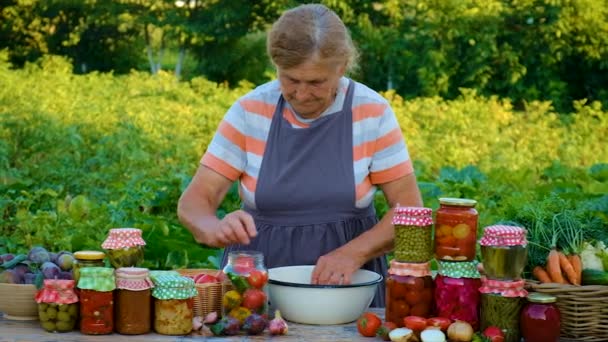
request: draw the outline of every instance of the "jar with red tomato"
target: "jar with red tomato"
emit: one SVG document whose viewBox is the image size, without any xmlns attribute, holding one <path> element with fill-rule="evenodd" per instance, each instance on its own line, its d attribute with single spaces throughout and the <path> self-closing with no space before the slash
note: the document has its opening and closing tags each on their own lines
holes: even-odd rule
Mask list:
<svg viewBox="0 0 608 342">
<path fill-rule="evenodd" d="M 435 226 L 435 256 L 439 260 L 471 261 L 475 259 L 478 221 L 478 213 L 475 208 L 477 202 L 471 199 L 453 198 L 439 198 L 440 206 L 436 213 Z"/>
<path fill-rule="evenodd" d="M 242 322 L 252 313 L 256 313 L 268 317 L 268 297 L 267 293 L 268 273 L 267 269 L 264 263 L 264 257 L 262 253 L 257 251 L 234 251 L 229 253 L 227 263 L 223 271 L 231 282 L 234 289 L 225 293 L 222 299 L 223 315 L 231 316 Z"/>
<path fill-rule="evenodd" d="M 115 282 L 114 269 L 102 267 L 85 267 L 80 270 L 80 278 L 77 286 L 80 290 L 79 294 L 80 298 L 80 333 L 92 335 L 112 334 L 114 326 L 114 309 L 113 292 L 115 288 Z"/>
<path fill-rule="evenodd" d="M 433 316 L 433 296 L 434 286 L 429 263 L 402 263 L 392 260 L 390 266 L 386 283 L 386 299 L 385 314 L 386 320 L 394 323 L 400 327 L 404 327 L 404 318 L 408 316 L 417 316 L 427 318 Z"/>
<path fill-rule="evenodd" d="M 458 262 L 438 261 L 439 267 L 437 276 L 435 278 L 435 303 L 437 316 L 447 318 L 454 321 L 457 320 L 468 322 L 476 332 L 479 328 L 479 312 L 480 296 L 479 289 L 481 285 L 480 275 L 477 269 L 477 262 Z"/>
<path fill-rule="evenodd" d="M 177 272 L 157 271 L 150 271 L 150 277 L 154 285 L 152 292 L 154 310 L 153 314 L 154 320 L 154 329 L 157 333 L 165 335 L 185 335 L 190 333 L 192 329 L 192 322 L 194 315 L 194 299 L 198 294 L 195 285 L 194 280 L 188 277 L 179 275 Z"/>
<path fill-rule="evenodd" d="M 561 317 L 559 309 L 556 304 L 557 297 L 551 295 L 533 292 L 528 294 L 527 301 L 521 313 L 520 323 L 521 333 L 525 342 L 555 342 L 559 341 L 561 324 L 560 321 Z"/>
</svg>

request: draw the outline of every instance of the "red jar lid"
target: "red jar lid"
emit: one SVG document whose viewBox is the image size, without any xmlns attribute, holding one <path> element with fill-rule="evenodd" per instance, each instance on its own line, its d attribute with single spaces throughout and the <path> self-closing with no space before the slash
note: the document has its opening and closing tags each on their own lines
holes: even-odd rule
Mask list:
<svg viewBox="0 0 608 342">
<path fill-rule="evenodd" d="M 38 291 L 35 297 L 37 303 L 71 304 L 77 302 L 78 302 L 78 297 L 74 290 L 75 284 L 74 280 L 45 279 L 44 282 L 43 288 Z"/>
<path fill-rule="evenodd" d="M 422 277 L 431 275 L 430 263 L 427 262 L 423 263 L 407 263 L 399 262 L 393 259 L 390 263 L 390 267 L 388 271 L 389 274 L 401 276 L 407 276 Z"/>
<path fill-rule="evenodd" d="M 399 207 L 394 208 L 394 214 L 392 220 L 392 225 L 401 225 L 424 226 L 433 225 L 432 214 L 432 209 L 424 207 L 401 207 L 397 206 Z"/>
<path fill-rule="evenodd" d="M 479 289 L 480 292 L 486 294 L 496 294 L 500 295 L 504 297 L 525 297 L 529 294 L 524 288 L 525 283 L 524 280 L 510 281 L 505 281 L 490 279 L 482 277 L 482 285 Z"/>
<path fill-rule="evenodd" d="M 485 228 L 483 236 L 480 241 L 480 245 L 485 246 L 508 246 L 527 245 L 527 241 L 526 237 L 527 231 L 523 227 L 502 225 L 493 225 Z"/>
<path fill-rule="evenodd" d="M 135 228 L 117 228 L 113 229 L 110 229 L 108 236 L 102 245 L 102 248 L 107 249 L 117 249 L 121 248 L 138 246 L 142 246 L 146 244 L 142 237 L 142 230 Z"/>
<path fill-rule="evenodd" d="M 116 269 L 115 273 L 116 283 L 116 287 L 119 289 L 125 289 L 135 291 L 145 290 L 154 287 L 153 283 L 149 277 L 149 270 L 145 268 L 127 267 Z"/>
</svg>

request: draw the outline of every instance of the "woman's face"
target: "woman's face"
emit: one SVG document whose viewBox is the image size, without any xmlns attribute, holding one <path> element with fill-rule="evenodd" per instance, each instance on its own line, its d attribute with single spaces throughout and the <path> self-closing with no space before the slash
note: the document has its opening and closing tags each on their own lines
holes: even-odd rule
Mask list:
<svg viewBox="0 0 608 342">
<path fill-rule="evenodd" d="M 340 78 L 344 75 L 345 67 L 336 63 L 320 62 L 313 58 L 313 59 L 293 68 L 287 69 L 278 68 L 278 77 L 281 87 L 282 94 L 292 107 L 301 117 L 309 119 L 318 117 L 333 103 L 339 83 Z"/>
</svg>

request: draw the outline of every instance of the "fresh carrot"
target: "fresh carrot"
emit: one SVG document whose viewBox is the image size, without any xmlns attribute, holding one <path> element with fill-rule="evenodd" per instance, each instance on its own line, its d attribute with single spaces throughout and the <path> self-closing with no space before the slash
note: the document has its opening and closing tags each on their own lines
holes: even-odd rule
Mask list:
<svg viewBox="0 0 608 342">
<path fill-rule="evenodd" d="M 551 283 L 552 281 L 548 273 L 540 266 L 536 266 L 533 270 L 533 275 L 542 283 Z"/>
<path fill-rule="evenodd" d="M 553 283 L 565 284 L 566 282 L 562 274 L 560 263 L 559 253 L 556 249 L 552 249 L 547 258 L 547 263 L 546 268 L 547 272 L 551 278 Z"/>
<path fill-rule="evenodd" d="M 572 284 L 577 285 L 577 274 L 572 265 L 563 252 L 558 252 L 559 260 L 561 269 L 565 275 L 568 281 Z"/>
<path fill-rule="evenodd" d="M 582 262 L 580 256 L 577 254 L 571 254 L 567 257 L 570 262 L 577 276 L 575 285 L 581 285 L 582 275 Z"/>
</svg>

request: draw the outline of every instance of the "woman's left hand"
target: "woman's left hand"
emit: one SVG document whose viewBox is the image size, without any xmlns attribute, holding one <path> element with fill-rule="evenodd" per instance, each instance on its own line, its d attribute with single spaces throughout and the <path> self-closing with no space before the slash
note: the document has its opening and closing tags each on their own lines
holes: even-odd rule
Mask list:
<svg viewBox="0 0 608 342">
<path fill-rule="evenodd" d="M 328 284 L 332 285 L 343 284 L 350 284 L 352 280 L 352 275 L 365 263 L 365 259 L 361 256 L 351 252 L 347 249 L 343 247 L 322 256 L 318 259 L 312 274 L 311 283 L 314 284 Z"/>
</svg>

